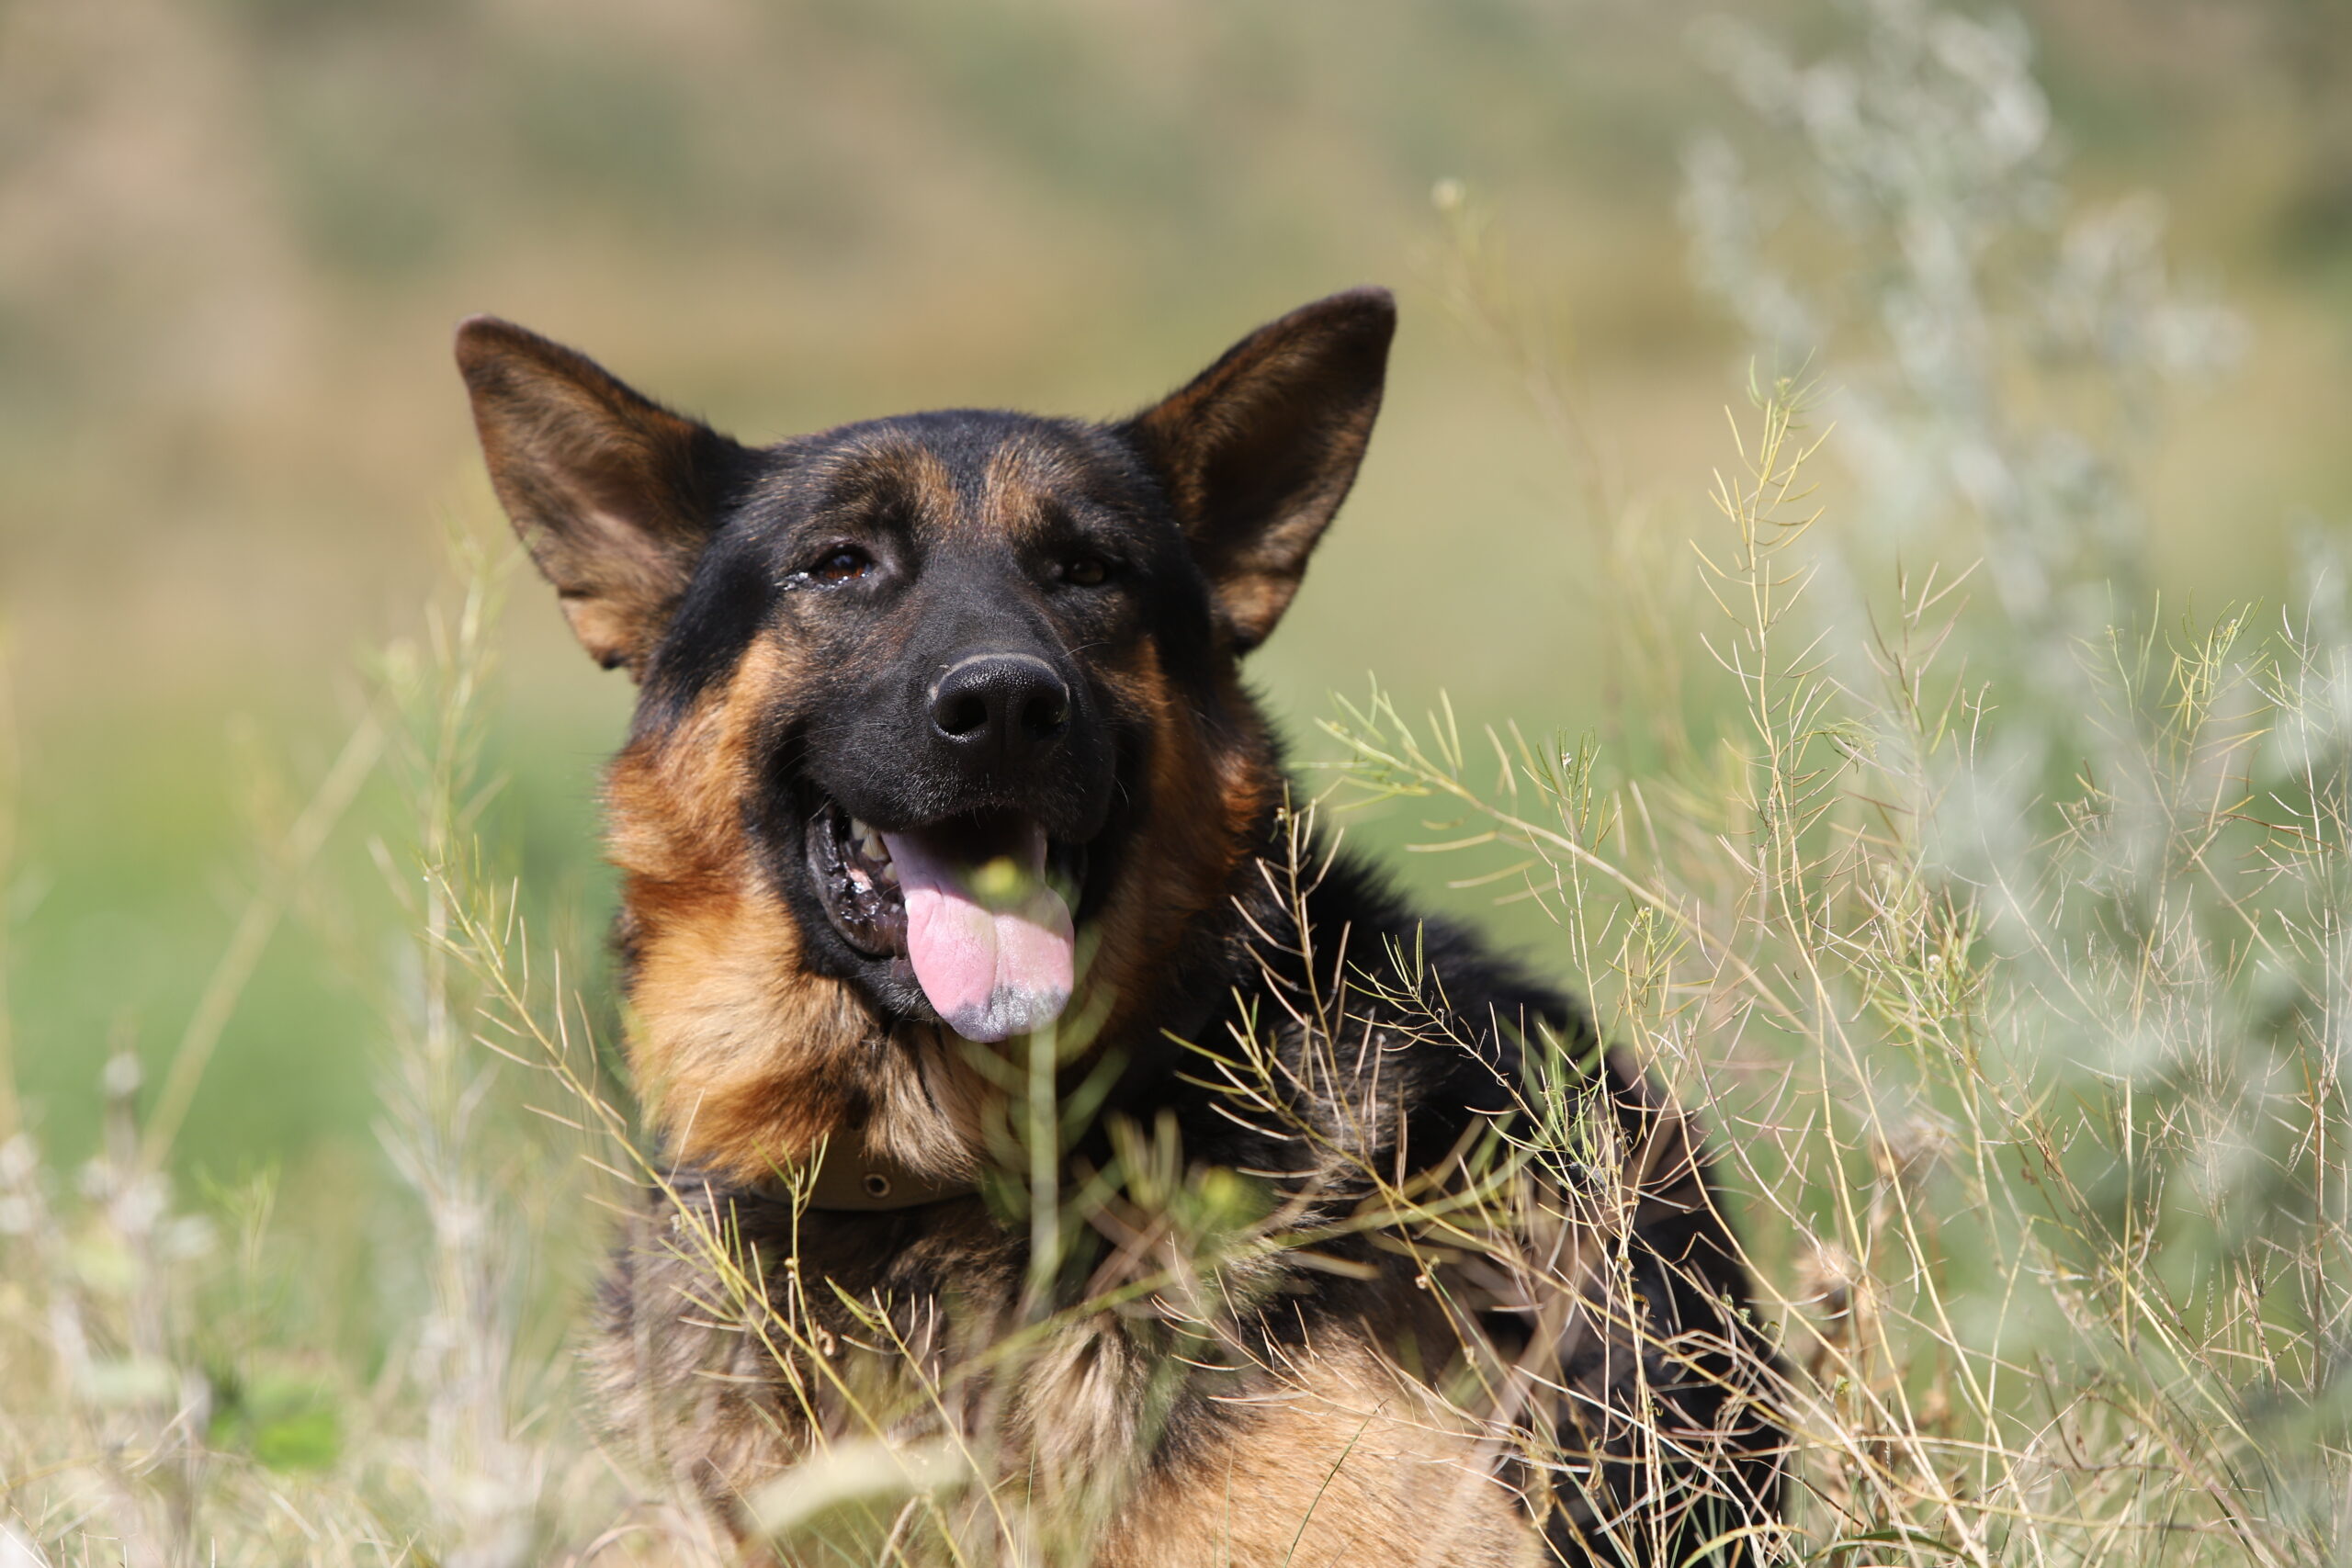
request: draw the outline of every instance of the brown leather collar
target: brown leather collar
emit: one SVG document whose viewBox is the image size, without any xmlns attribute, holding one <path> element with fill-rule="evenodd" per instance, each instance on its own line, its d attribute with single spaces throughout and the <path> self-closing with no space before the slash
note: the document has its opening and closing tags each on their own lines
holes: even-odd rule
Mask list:
<svg viewBox="0 0 2352 1568">
<path fill-rule="evenodd" d="M 971 1180 L 947 1180 L 922 1175 L 895 1161 L 867 1156 L 839 1145 L 829 1145 L 803 1186 L 782 1173 L 755 1184 L 763 1195 L 780 1201 L 793 1201 L 797 1185 L 807 1193 L 806 1207 L 816 1211 L 881 1212 L 902 1210 L 971 1195 L 978 1189 Z"/>
</svg>

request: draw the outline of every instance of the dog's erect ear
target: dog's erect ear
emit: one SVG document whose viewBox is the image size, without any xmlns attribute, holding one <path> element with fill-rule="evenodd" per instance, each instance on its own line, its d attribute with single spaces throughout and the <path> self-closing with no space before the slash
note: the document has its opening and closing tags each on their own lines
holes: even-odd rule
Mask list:
<svg viewBox="0 0 2352 1568">
<path fill-rule="evenodd" d="M 456 350 L 495 491 L 542 574 L 556 587 L 565 614 L 581 642 L 606 669 L 625 664 L 636 678 L 678 604 L 715 523 L 723 491 L 745 453 L 729 438 L 652 403 L 579 354 L 497 318 L 478 315 L 458 327 Z"/>
<path fill-rule="evenodd" d="M 1247 652 L 1269 635 L 1295 593 L 1310 552 L 1352 484 L 1379 407 L 1395 320 L 1394 298 L 1384 288 L 1346 291 L 1309 304 L 1252 333 L 1187 385 L 1124 427 L 1168 490 L 1198 562 L 1212 582 L 1217 614 L 1236 652 Z"/>
</svg>

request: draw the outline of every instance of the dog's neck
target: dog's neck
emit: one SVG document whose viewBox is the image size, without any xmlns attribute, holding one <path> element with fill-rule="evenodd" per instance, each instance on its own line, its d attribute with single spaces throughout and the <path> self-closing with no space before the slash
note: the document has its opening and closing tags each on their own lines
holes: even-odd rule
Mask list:
<svg viewBox="0 0 2352 1568">
<path fill-rule="evenodd" d="M 612 841 L 625 874 L 618 934 L 631 1017 L 630 1062 L 661 1141 L 676 1159 L 741 1184 L 763 1180 L 823 1145 L 866 1171 L 882 1172 L 893 1192 L 971 1183 L 987 1162 L 990 1107 L 1025 1041 L 977 1047 L 935 1024 L 889 1019 L 851 981 L 808 976 L 803 969 L 804 939 L 790 909 L 747 874 L 724 875 L 681 830 L 654 833 L 637 822 L 617 825 Z M 1080 1077 L 1107 1059 L 1115 1074 L 1103 1110 L 1141 1111 L 1162 1100 L 1193 1049 L 1226 1050 L 1238 998 L 1264 984 L 1255 933 L 1280 934 L 1296 923 L 1273 893 L 1264 857 L 1318 864 L 1311 847 L 1291 847 L 1278 788 L 1268 788 L 1256 820 L 1230 837 L 1218 882 L 1184 890 L 1182 920 L 1163 914 L 1156 926 L 1126 911 L 1126 942 L 1148 939 L 1148 962 L 1120 964 L 1130 982 L 1148 977 L 1154 988 L 1115 999 L 1080 995 L 1067 1016 L 1072 1028 L 1103 1027 L 1070 1071 Z M 616 802 L 650 793 L 629 790 L 628 756 L 616 765 Z"/>
</svg>

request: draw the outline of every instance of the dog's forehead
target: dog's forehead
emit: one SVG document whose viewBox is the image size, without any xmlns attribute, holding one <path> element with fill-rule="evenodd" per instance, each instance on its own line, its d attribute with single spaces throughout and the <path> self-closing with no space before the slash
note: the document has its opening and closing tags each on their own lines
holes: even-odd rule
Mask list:
<svg viewBox="0 0 2352 1568">
<path fill-rule="evenodd" d="M 984 533 L 1014 537 L 1051 528 L 1072 507 L 1119 506 L 1134 500 L 1138 479 L 1132 457 L 1099 427 L 991 411 L 950 411 L 861 423 L 792 444 L 790 462 L 778 476 L 779 498 L 802 515 L 889 511 L 920 532 L 940 539 Z"/>
</svg>

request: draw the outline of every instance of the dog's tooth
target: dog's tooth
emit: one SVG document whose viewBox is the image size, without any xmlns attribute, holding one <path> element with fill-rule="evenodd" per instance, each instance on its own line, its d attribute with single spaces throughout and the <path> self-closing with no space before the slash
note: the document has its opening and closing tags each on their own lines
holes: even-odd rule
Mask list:
<svg viewBox="0 0 2352 1568">
<path fill-rule="evenodd" d="M 894 864 L 887 859 L 883 859 L 874 869 L 875 879 L 880 885 L 893 886 L 898 886 L 899 879 Z"/>
</svg>

